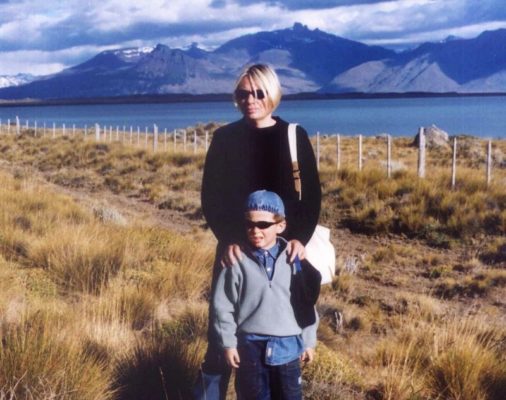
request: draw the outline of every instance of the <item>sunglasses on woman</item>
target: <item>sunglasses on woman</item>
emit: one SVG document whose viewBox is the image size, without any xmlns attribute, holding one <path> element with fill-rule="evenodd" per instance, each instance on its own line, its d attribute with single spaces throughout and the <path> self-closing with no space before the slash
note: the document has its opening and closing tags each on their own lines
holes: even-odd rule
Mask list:
<svg viewBox="0 0 506 400">
<path fill-rule="evenodd" d="M 262 230 L 266 229 L 276 224 L 277 224 L 277 222 L 259 221 L 257 221 L 245 220 L 245 225 L 247 229 L 252 229 L 256 227 Z"/>
<path fill-rule="evenodd" d="M 251 94 L 255 99 L 262 100 L 266 97 L 266 93 L 262 90 L 261 89 L 257 89 L 253 91 L 249 91 L 244 89 L 237 89 L 235 92 L 235 97 L 240 100 L 246 100 Z"/>
</svg>

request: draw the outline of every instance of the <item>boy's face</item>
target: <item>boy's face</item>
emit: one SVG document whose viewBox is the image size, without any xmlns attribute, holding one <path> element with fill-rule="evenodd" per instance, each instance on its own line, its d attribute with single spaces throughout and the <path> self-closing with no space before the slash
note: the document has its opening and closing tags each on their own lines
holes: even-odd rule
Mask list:
<svg viewBox="0 0 506 400">
<path fill-rule="evenodd" d="M 268 249 L 275 245 L 277 236 L 283 232 L 286 226 L 286 222 L 284 220 L 280 222 L 275 222 L 274 215 L 273 213 L 266 211 L 249 211 L 245 213 L 245 221 L 248 241 L 256 248 Z M 273 225 L 266 226 L 270 224 Z"/>
</svg>

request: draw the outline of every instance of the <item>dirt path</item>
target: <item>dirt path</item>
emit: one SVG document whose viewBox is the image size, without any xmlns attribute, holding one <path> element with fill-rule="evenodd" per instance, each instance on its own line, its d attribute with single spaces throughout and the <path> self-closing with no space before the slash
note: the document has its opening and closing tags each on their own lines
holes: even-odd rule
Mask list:
<svg viewBox="0 0 506 400">
<path fill-rule="evenodd" d="M 47 180 L 46 175 L 38 170 L 27 166 L 14 164 L 4 160 L 0 160 L 0 170 L 4 171 L 12 175 L 17 176 L 26 177 L 56 193 L 60 193 L 70 197 L 88 210 L 107 209 L 118 213 L 125 218 L 128 223 L 133 222 L 144 225 L 161 227 L 183 233 L 191 232 L 194 229 L 203 228 L 205 221 L 197 220 L 192 220 L 188 218 L 181 212 L 175 210 L 165 209 L 160 209 L 153 204 L 138 198 L 130 197 L 119 194 L 115 194 L 108 190 L 97 190 L 91 191 L 85 187 L 77 188 L 71 188 L 55 184 Z"/>
</svg>

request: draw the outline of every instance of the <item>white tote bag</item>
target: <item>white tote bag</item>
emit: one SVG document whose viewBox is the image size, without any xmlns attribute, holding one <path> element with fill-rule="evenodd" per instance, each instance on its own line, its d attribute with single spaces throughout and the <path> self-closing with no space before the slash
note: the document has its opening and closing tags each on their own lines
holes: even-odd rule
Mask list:
<svg viewBox="0 0 506 400">
<path fill-rule="evenodd" d="M 330 240 L 330 229 L 321 225 L 317 225 L 311 238 L 305 247 L 306 254 L 306 258 L 321 274 L 322 278 L 321 285 L 331 283 L 335 273 L 335 250 L 333 245 Z M 299 195 L 299 201 L 302 197 L 301 189 L 300 172 L 298 164 L 296 136 L 296 128 L 297 124 L 289 124 L 288 131 L 289 146 L 290 150 L 295 188 Z"/>
</svg>

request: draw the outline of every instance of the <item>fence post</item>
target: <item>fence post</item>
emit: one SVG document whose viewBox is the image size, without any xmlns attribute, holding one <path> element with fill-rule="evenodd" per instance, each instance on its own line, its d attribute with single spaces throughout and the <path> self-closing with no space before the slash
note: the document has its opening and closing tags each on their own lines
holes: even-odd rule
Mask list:
<svg viewBox="0 0 506 400">
<path fill-rule="evenodd" d="M 183 151 L 186 152 L 187 138 L 187 132 L 185 128 L 183 135 Z"/>
<path fill-rule="evenodd" d="M 362 135 L 359 135 L 358 138 L 358 170 L 361 171 L 362 171 Z"/>
<path fill-rule="evenodd" d="M 100 131 L 100 126 L 97 122 L 95 125 L 95 141 L 98 142 L 99 142 L 101 138 Z"/>
<path fill-rule="evenodd" d="M 86 123 L 85 125 L 84 134 L 84 135 L 86 139 L 88 132 L 88 128 Z"/>
<path fill-rule="evenodd" d="M 63 136 L 67 135 L 66 134 L 66 126 L 67 125 L 63 124 Z"/>
<path fill-rule="evenodd" d="M 456 165 L 457 157 L 457 139 L 455 136 L 453 139 L 453 145 L 452 164 L 452 169 L 451 188 L 453 189 L 455 188 L 456 180 L 456 173 L 457 163 Z"/>
<path fill-rule="evenodd" d="M 37 137 L 37 121 L 35 121 L 34 124 L 34 136 Z"/>
<path fill-rule="evenodd" d="M 10 134 L 10 127 L 11 123 L 9 118 L 7 121 L 7 134 Z"/>
<path fill-rule="evenodd" d="M 176 142 L 177 138 L 176 140 L 177 134 L 176 129 L 174 129 L 173 136 L 173 149 L 175 153 L 176 149 Z"/>
<path fill-rule="evenodd" d="M 116 141 L 119 141 L 119 126 L 116 126 Z"/>
<path fill-rule="evenodd" d="M 489 186 L 491 182 L 492 164 L 492 142 L 493 141 L 489 140 L 487 146 L 487 161 L 486 172 L 487 186 Z"/>
<path fill-rule="evenodd" d="M 341 139 L 340 134 L 336 134 L 336 167 L 338 171 L 340 170 L 341 166 Z"/>
<path fill-rule="evenodd" d="M 16 135 L 20 136 L 20 121 L 18 116 L 16 116 Z"/>
<path fill-rule="evenodd" d="M 194 130 L 194 134 L 193 147 L 193 153 L 196 154 L 197 150 L 197 135 L 196 130 Z"/>
<path fill-rule="evenodd" d="M 26 120 L 25 129 L 28 130 L 29 128 L 29 120 L 28 119 Z"/>
<path fill-rule="evenodd" d="M 153 135 L 153 152 L 155 152 L 157 151 L 158 143 L 158 127 L 155 123 L 153 127 L 154 128 Z"/>
<path fill-rule="evenodd" d="M 54 139 L 56 136 L 56 125 L 53 121 L 53 125 L 52 136 Z"/>
<path fill-rule="evenodd" d="M 316 150 L 317 166 L 318 171 L 320 168 L 320 133 L 321 132 L 317 131 L 316 138 Z"/>
<path fill-rule="evenodd" d="M 206 129 L 205 134 L 205 150 L 206 154 L 208 150 L 209 145 L 208 147 L 209 141 L 209 133 Z"/>
<path fill-rule="evenodd" d="M 420 126 L 419 131 L 419 144 L 418 165 L 418 177 L 421 178 L 425 178 L 425 166 L 426 154 L 425 137 L 424 128 Z"/>
<path fill-rule="evenodd" d="M 46 133 L 46 122 L 44 122 L 43 125 L 43 131 L 42 136 L 45 137 Z"/>
<path fill-rule="evenodd" d="M 130 146 L 132 144 L 133 132 L 133 128 L 131 125 L 130 128 L 129 142 Z"/>
<path fill-rule="evenodd" d="M 387 177 L 390 178 L 391 178 L 392 166 L 391 154 L 392 140 L 391 135 L 388 134 L 387 137 Z"/>
<path fill-rule="evenodd" d="M 149 147 L 148 146 L 148 127 L 145 127 L 145 148 Z"/>
</svg>

